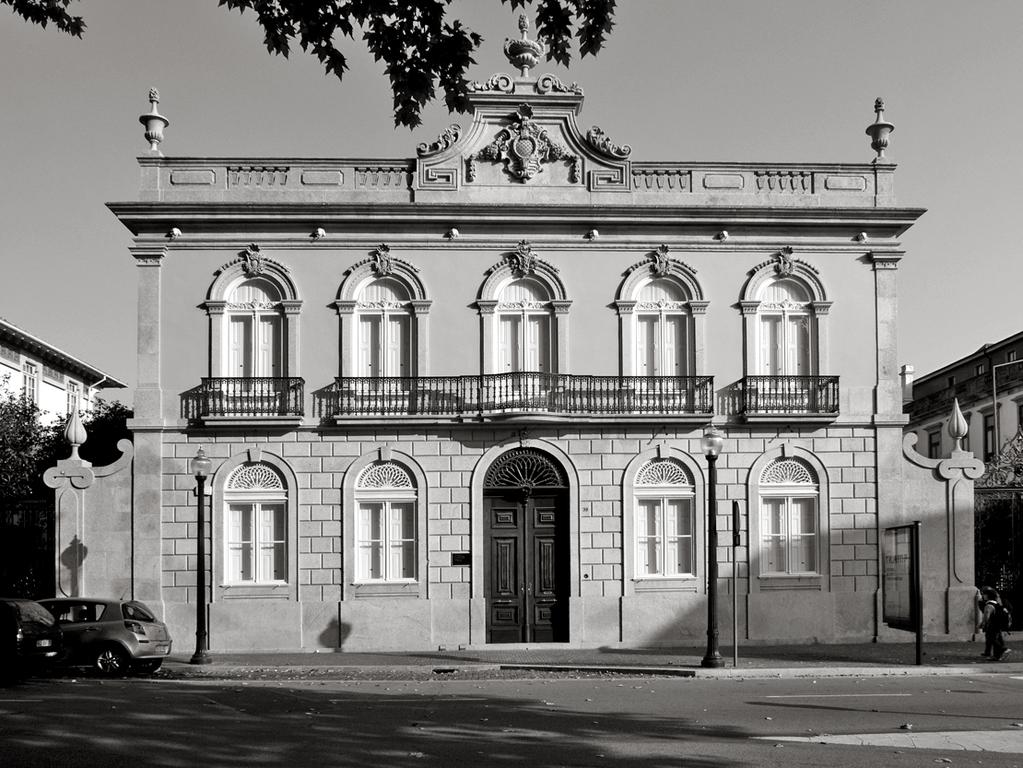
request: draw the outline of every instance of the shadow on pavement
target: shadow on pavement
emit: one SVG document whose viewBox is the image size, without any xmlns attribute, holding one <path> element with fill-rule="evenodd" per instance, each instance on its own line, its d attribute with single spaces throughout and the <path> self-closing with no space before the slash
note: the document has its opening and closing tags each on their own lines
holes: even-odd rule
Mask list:
<svg viewBox="0 0 1023 768">
<path fill-rule="evenodd" d="M 716 728 L 712 734 L 697 722 L 668 717 L 589 710 L 545 703 L 540 685 L 526 695 L 453 692 L 420 692 L 411 685 L 366 687 L 367 691 L 307 688 L 135 681 L 81 682 L 50 680 L 23 685 L 19 695 L 43 694 L 55 699 L 48 718 L 15 699 L 4 707 L 4 765 L 99 766 L 137 764 L 160 767 L 277 765 L 284 766 L 494 766 L 529 765 L 533 768 L 610 765 L 629 768 L 729 768 L 733 761 L 699 757 L 700 741 L 745 738 L 749 735 L 738 728 Z"/>
</svg>

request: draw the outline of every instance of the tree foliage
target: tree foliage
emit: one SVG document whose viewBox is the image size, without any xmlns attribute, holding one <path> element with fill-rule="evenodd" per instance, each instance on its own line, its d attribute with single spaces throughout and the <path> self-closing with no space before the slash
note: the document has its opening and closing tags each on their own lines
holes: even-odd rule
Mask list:
<svg viewBox="0 0 1023 768">
<path fill-rule="evenodd" d="M 20 392 L 11 391 L 4 386 L 0 396 L 0 500 L 29 497 L 37 492 L 41 483 L 37 469 L 45 460 L 53 441 L 52 430 L 42 425 L 39 407 Z"/>
<path fill-rule="evenodd" d="M 48 424 L 44 423 L 38 406 L 20 393 L 6 388 L 6 380 L 0 390 L 0 503 L 14 499 L 47 498 L 52 492 L 41 483 L 44 471 L 70 456 L 70 447 L 64 435 L 66 420 L 60 419 Z M 82 415 L 88 438 L 78 451 L 81 458 L 98 467 L 111 463 L 122 455 L 116 446 L 119 439 L 132 438 L 126 422 L 132 415 L 132 411 L 119 402 L 94 398 L 91 410 Z"/>
<path fill-rule="evenodd" d="M 81 38 L 86 25 L 81 17 L 71 15 L 67 10 L 75 0 L 0 0 L 0 5 L 7 5 L 11 7 L 13 12 L 29 22 L 37 24 L 44 28 L 52 24 L 59 30 L 75 37 Z"/>
<path fill-rule="evenodd" d="M 439 87 L 449 112 L 468 111 L 466 73 L 483 38 L 456 19 L 448 19 L 447 10 L 451 0 L 218 0 L 219 6 L 242 13 L 251 9 L 264 34 L 264 44 L 270 53 L 288 57 L 294 44 L 317 58 L 327 74 L 342 82 L 349 65 L 342 49 L 345 38 L 354 40 L 358 32 L 377 61 L 383 61 L 393 95 L 395 125 L 414 127 L 421 123 L 421 108 L 436 98 Z M 612 31 L 616 0 L 500 0 L 513 9 L 534 5 L 538 37 L 546 43 L 548 59 L 567 66 L 572 56 L 574 33 L 581 56 L 597 54 Z M 66 33 L 80 37 L 86 25 L 81 17 L 73 16 L 66 9 L 79 0 L 0 0 L 28 21 L 45 27 L 50 23 Z"/>
<path fill-rule="evenodd" d="M 327 73 L 342 81 L 348 65 L 339 45 L 341 37 L 354 38 L 357 26 L 376 61 L 383 61 L 393 91 L 395 124 L 413 128 L 421 122 L 421 108 L 436 97 L 436 87 L 441 88 L 447 108 L 454 112 L 467 112 L 467 71 L 483 38 L 456 19 L 447 21 L 447 0 L 219 0 L 219 5 L 242 12 L 251 8 L 264 32 L 264 42 L 269 52 L 288 57 L 293 42 L 317 57 Z M 571 58 L 573 28 L 582 56 L 597 54 L 611 32 L 616 0 L 536 0 L 537 35 L 547 43 L 547 58 L 567 66 Z M 525 7 L 531 0 L 500 0 L 512 8 Z"/>
</svg>

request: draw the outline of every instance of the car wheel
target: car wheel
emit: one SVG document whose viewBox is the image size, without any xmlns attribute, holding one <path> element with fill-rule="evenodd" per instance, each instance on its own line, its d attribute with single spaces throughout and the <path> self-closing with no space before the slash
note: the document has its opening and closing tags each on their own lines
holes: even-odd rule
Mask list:
<svg viewBox="0 0 1023 768">
<path fill-rule="evenodd" d="M 105 675 L 111 676 L 125 674 L 129 669 L 129 658 L 127 653 L 121 648 L 115 645 L 109 645 L 101 648 L 95 656 L 93 664 L 96 670 Z"/>
<path fill-rule="evenodd" d="M 133 665 L 133 670 L 140 673 L 154 673 L 159 670 L 162 664 L 162 659 L 155 659 L 151 660 L 145 660 L 137 662 Z"/>
</svg>

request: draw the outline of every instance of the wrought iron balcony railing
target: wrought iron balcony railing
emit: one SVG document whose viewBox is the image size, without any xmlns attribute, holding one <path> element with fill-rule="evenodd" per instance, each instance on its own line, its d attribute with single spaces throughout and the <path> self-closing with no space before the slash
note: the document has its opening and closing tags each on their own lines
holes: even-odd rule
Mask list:
<svg viewBox="0 0 1023 768">
<path fill-rule="evenodd" d="M 838 414 L 839 410 L 839 380 L 837 376 L 778 376 L 758 375 L 743 377 L 740 386 L 740 410 L 747 415 L 797 414 L 816 415 Z"/>
<path fill-rule="evenodd" d="M 200 418 L 219 417 L 304 416 L 304 379 L 294 377 L 213 377 L 202 379 L 201 385 L 190 392 L 193 402 L 192 415 Z"/>
<path fill-rule="evenodd" d="M 330 394 L 329 412 L 335 416 L 372 416 L 405 415 L 456 416 L 483 414 L 534 413 L 596 415 L 655 415 L 711 414 L 714 406 L 713 377 L 686 377 L 596 376 L 529 372 L 443 377 L 340 377 Z"/>
</svg>

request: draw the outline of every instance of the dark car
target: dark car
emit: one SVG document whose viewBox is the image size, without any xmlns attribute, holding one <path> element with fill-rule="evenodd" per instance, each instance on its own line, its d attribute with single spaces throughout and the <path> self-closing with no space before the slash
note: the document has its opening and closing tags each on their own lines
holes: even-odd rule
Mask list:
<svg viewBox="0 0 1023 768">
<path fill-rule="evenodd" d="M 57 619 L 63 632 L 65 653 L 63 662 L 73 665 L 88 665 L 107 675 L 125 674 L 132 671 L 155 672 L 171 651 L 172 641 L 165 624 L 157 619 L 145 604 L 132 600 L 81 598 L 55 598 L 40 600 L 41 604 Z"/>
<path fill-rule="evenodd" d="M 48 610 L 35 601 L 17 598 L 0 598 L 0 680 L 10 681 L 26 675 L 34 665 L 54 659 L 62 652 L 62 633 L 58 624 Z"/>
</svg>

